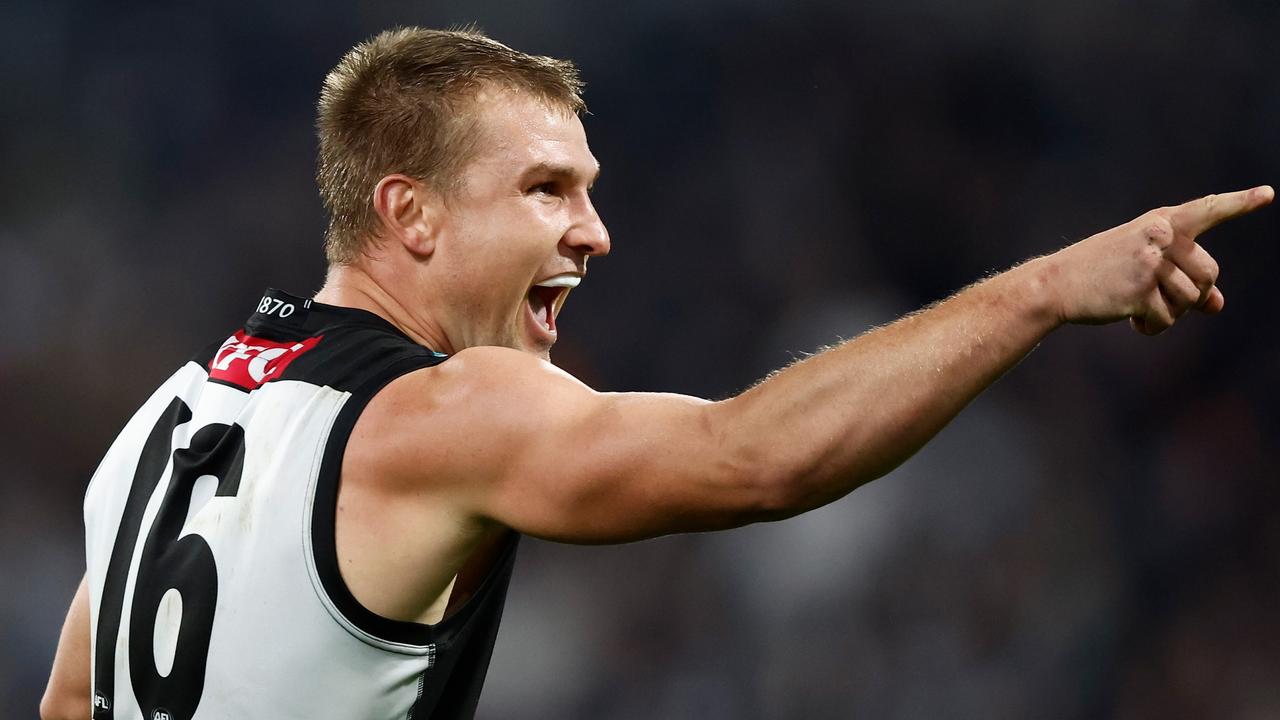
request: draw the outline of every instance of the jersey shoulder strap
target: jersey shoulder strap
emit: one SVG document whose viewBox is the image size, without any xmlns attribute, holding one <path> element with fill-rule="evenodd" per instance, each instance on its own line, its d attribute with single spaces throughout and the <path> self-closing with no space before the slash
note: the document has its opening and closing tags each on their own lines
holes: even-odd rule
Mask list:
<svg viewBox="0 0 1280 720">
<path fill-rule="evenodd" d="M 385 319 L 364 310 L 322 304 L 274 289 L 267 289 L 243 327 L 222 341 L 205 348 L 191 360 L 208 371 L 210 381 L 252 392 L 266 383 L 282 380 L 298 380 L 354 393 L 382 377 L 382 385 L 405 372 L 443 362 L 448 356 L 417 344 Z"/>
</svg>

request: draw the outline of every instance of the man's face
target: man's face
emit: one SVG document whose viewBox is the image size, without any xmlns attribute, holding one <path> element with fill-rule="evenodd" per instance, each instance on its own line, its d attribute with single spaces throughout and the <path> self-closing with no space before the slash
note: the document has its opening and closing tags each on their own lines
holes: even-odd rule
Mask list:
<svg viewBox="0 0 1280 720">
<path fill-rule="evenodd" d="M 557 337 L 555 318 L 571 288 L 585 275 L 587 256 L 608 254 L 609 236 L 588 195 L 600 169 L 588 147 L 584 129 L 577 116 L 516 92 L 483 92 L 475 103 L 481 126 L 480 146 L 475 158 L 462 174 L 463 184 L 447 205 L 445 230 L 433 260 L 442 263 L 446 310 L 445 329 L 455 350 L 478 345 L 497 345 L 523 350 L 546 358 Z"/>
</svg>

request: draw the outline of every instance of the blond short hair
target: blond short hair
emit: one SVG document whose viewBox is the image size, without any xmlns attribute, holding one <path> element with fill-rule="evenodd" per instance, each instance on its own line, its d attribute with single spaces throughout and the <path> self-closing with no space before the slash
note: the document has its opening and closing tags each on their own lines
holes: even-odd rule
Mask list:
<svg viewBox="0 0 1280 720">
<path fill-rule="evenodd" d="M 460 173 L 474 155 L 480 128 L 471 106 L 478 91 L 487 86 L 526 92 L 550 105 L 574 113 L 584 113 L 579 72 L 570 61 L 525 54 L 490 39 L 476 29 L 436 30 L 411 27 L 386 31 L 351 49 L 325 78 L 318 105 L 317 129 L 319 144 L 317 183 L 330 219 L 325 239 L 325 255 L 331 264 L 350 264 L 363 252 L 370 237 L 377 232 L 371 194 L 379 181 L 388 174 L 401 173 L 419 180 L 447 196 L 457 185 Z"/>
</svg>

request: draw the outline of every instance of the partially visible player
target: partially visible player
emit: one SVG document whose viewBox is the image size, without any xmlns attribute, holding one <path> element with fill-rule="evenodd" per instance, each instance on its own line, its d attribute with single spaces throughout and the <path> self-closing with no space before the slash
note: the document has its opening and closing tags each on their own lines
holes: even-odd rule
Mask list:
<svg viewBox="0 0 1280 720">
<path fill-rule="evenodd" d="M 144 404 L 109 450 L 85 495 L 88 571 L 68 617 L 41 713 L 45 718 L 180 720 L 195 718 L 459 718 L 473 715 L 489 660 L 520 534 L 573 543 L 608 543 L 785 518 L 831 502 L 900 464 L 1050 332 L 1065 323 L 1131 322 L 1146 335 L 1164 331 L 1190 309 L 1214 314 L 1223 308 L 1216 263 L 1196 241 L 1209 228 L 1271 202 L 1271 187 L 1211 196 L 1158 210 L 976 284 L 945 301 L 787 368 L 722 403 L 668 394 L 595 392 L 548 362 L 565 296 L 586 276 L 588 258 L 608 254 L 611 240 L 588 194 L 600 167 L 586 144 L 576 74 L 569 63 L 521 54 L 474 33 L 410 29 L 386 33 L 352 50 L 327 79 L 320 103 L 321 189 L 330 212 L 328 282 L 312 300 L 271 289 L 257 300 L 245 326 L 196 355 Z"/>
</svg>

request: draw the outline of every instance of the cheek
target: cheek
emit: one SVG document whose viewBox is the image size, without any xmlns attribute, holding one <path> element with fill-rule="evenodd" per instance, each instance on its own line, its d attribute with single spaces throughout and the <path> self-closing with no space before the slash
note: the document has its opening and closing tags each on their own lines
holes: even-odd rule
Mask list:
<svg viewBox="0 0 1280 720">
<path fill-rule="evenodd" d="M 489 208 L 488 212 L 470 214 L 462 221 L 451 255 L 452 274 L 484 286 L 468 288 L 468 294 L 483 295 L 491 298 L 513 296 L 523 300 L 529 284 L 554 255 L 562 232 L 560 214 L 557 208 L 522 197 L 518 202 Z"/>
<path fill-rule="evenodd" d="M 549 270 L 550 263 L 556 256 L 561 233 L 557 232 L 555 225 L 526 216 L 521 222 L 512 223 L 504 228 L 505 232 L 495 236 L 495 241 L 488 250 L 491 254 L 485 263 L 505 282 L 510 281 L 519 284 L 521 296 L 527 291 L 529 283 Z"/>
</svg>

